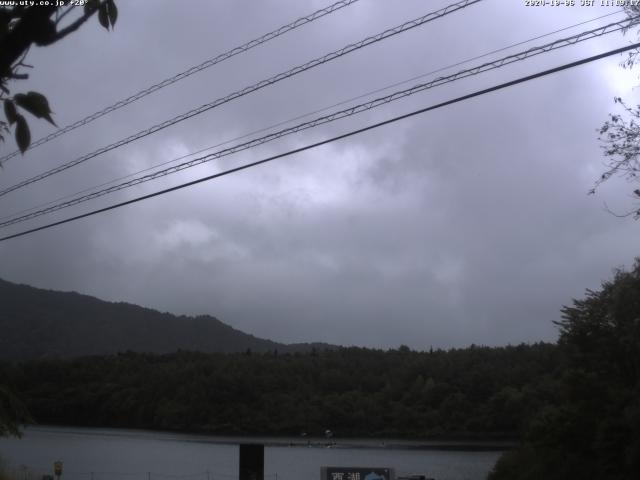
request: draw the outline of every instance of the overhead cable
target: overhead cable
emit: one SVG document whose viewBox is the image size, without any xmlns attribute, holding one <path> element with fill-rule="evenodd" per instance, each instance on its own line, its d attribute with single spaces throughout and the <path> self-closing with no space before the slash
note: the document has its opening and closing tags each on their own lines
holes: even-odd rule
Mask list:
<svg viewBox="0 0 640 480">
<path fill-rule="evenodd" d="M 311 22 L 359 1 L 360 0 L 341 0 L 329 6 L 302 17 L 290 23 L 241 45 L 216 56 L 201 63 L 140 91 L 84 118 L 66 126 L 34 142 L 29 146 L 28 150 L 35 148 L 73 130 L 92 122 L 97 119 L 134 102 L 146 96 L 192 75 L 276 38 Z M 0 164 L 9 159 L 19 155 L 20 149 L 0 157 Z"/>
<path fill-rule="evenodd" d="M 374 35 L 313 60 L 276 75 L 196 108 L 106 146 L 45 172 L 20 182 L 0 191 L 1 196 L 61 172 L 85 162 L 90 159 L 149 135 L 238 98 L 318 66 L 336 59 L 367 46 L 435 20 L 484 0 L 463 0 Z"/>
<path fill-rule="evenodd" d="M 247 169 L 324 145 L 340 140 L 408 118 L 499 90 L 559 72 L 640 47 L 640 42 L 599 54 L 503 83 L 427 107 L 355 130 L 314 143 L 233 168 L 172 187 L 78 215 L 0 238 L 0 242 L 15 238 L 71 222 L 159 196 Z"/>
<path fill-rule="evenodd" d="M 544 45 L 535 47 L 446 76 L 440 77 L 428 82 L 415 85 L 410 88 L 338 111 L 240 144 L 206 155 L 124 182 L 29 213 L 0 222 L 0 228 L 2 228 L 92 200 L 99 197 L 181 171 L 204 163 L 267 143 L 285 136 L 358 114 L 429 89 L 492 70 L 545 53 L 618 31 L 626 27 L 634 19 L 629 19 L 579 33 L 570 37 L 559 39 Z"/>
<path fill-rule="evenodd" d="M 352 102 L 387 90 L 449 69 L 476 60 L 543 38 L 589 23 L 624 12 L 624 10 L 619 10 L 571 25 L 515 43 L 472 57 L 468 58 L 446 66 L 385 86 L 307 113 L 258 129 L 218 143 L 145 168 L 78 191 L 31 207 L 20 210 L 11 214 L 0 217 L 0 222 L 7 219 L 48 206 L 115 183 L 190 157 L 257 134 L 262 133 L 293 122 Z"/>
</svg>

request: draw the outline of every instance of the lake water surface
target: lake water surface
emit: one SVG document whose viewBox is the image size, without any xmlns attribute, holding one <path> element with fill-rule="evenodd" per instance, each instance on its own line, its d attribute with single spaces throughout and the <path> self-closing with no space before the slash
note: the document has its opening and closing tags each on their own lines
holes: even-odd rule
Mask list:
<svg viewBox="0 0 640 480">
<path fill-rule="evenodd" d="M 438 480 L 484 480 L 500 455 L 500 451 L 476 451 L 424 449 L 424 444 L 375 440 L 347 440 L 335 439 L 336 445 L 330 449 L 322 445 L 325 440 L 313 440 L 313 445 L 308 447 L 302 439 L 250 439 L 128 430 L 67 428 L 63 427 L 30 427 L 21 439 L 0 438 L 0 456 L 18 473 L 18 480 L 35 478 L 39 480 L 44 473 L 52 474 L 53 462 L 59 460 L 64 462 L 63 480 L 230 480 L 238 478 L 238 443 L 265 443 L 265 480 L 319 480 L 321 466 L 361 466 L 394 468 L 397 475 L 412 473 L 424 473 Z"/>
</svg>

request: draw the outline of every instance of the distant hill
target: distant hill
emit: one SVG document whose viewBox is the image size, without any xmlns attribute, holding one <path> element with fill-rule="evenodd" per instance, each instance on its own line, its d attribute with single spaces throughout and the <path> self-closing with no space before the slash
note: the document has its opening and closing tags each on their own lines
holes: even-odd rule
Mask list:
<svg viewBox="0 0 640 480">
<path fill-rule="evenodd" d="M 315 348 L 336 348 L 326 344 L 284 344 L 262 339 L 235 329 L 208 315 L 194 317 L 173 315 L 131 304 L 110 302 L 73 292 L 61 292 L 41 289 L 0 280 L 0 360 L 16 361 L 109 354 L 127 351 L 161 353 L 167 353 L 183 350 L 226 353 L 243 352 L 249 349 L 254 352 L 278 351 L 282 352 L 305 351 Z"/>
</svg>

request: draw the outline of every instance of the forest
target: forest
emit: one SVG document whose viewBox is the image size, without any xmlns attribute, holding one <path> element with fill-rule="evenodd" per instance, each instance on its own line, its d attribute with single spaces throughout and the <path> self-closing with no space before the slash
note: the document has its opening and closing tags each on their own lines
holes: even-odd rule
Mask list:
<svg viewBox="0 0 640 480">
<path fill-rule="evenodd" d="M 37 423 L 53 424 L 157 429 L 232 434 L 321 435 L 328 428 L 338 436 L 384 436 L 416 438 L 486 436 L 516 438 L 521 430 L 525 419 L 554 397 L 562 360 L 557 346 L 542 343 L 499 348 L 477 347 L 444 351 L 415 352 L 406 347 L 388 351 L 354 348 L 281 354 L 277 353 L 209 354 L 183 351 L 165 355 L 133 353 L 1 365 L 0 376 L 24 401 Z"/>
</svg>

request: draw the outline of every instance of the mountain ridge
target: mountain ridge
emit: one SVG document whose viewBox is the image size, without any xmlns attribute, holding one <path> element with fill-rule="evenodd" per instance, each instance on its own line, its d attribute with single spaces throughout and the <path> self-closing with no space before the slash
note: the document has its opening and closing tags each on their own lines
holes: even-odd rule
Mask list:
<svg viewBox="0 0 640 480">
<path fill-rule="evenodd" d="M 209 353 L 264 352 L 277 350 L 281 352 L 308 351 L 312 349 L 337 348 L 332 345 L 321 343 L 307 343 L 287 344 L 257 337 L 234 328 L 211 315 L 177 315 L 126 302 L 113 302 L 76 292 L 64 292 L 14 283 L 0 279 L 0 361 L 18 361 L 111 354 L 128 351 L 151 353 L 169 353 L 181 350 L 189 350 Z"/>
</svg>

